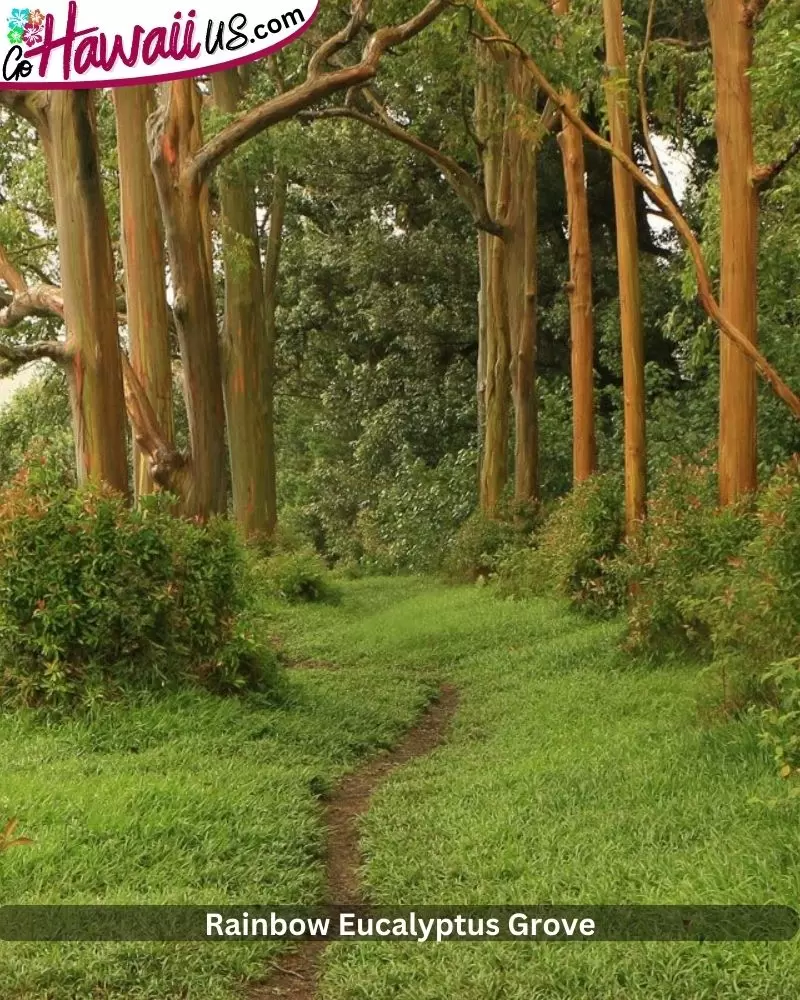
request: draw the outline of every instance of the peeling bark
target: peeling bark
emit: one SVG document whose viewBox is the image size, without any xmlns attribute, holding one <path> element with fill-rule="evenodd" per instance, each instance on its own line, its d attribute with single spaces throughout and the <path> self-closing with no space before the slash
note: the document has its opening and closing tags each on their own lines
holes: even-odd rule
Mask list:
<svg viewBox="0 0 800 1000">
<path fill-rule="evenodd" d="M 527 503 L 538 500 L 538 405 L 536 376 L 538 277 L 538 198 L 536 145 L 525 117 L 535 105 L 535 88 L 519 57 L 513 53 L 507 68 L 507 97 L 510 101 L 506 118 L 509 197 L 507 232 L 506 287 L 507 291 L 511 356 L 510 368 L 515 424 L 515 451 L 514 494 L 516 502 Z"/>
<path fill-rule="evenodd" d="M 102 481 L 125 494 L 128 490 L 126 426 L 118 332 L 113 258 L 99 168 L 99 158 L 91 91 L 51 91 L 39 112 L 37 123 L 43 143 L 53 195 L 58 235 L 64 314 L 71 359 L 68 372 L 79 482 Z"/>
<path fill-rule="evenodd" d="M 225 426 L 220 356 L 215 299 L 204 207 L 206 195 L 197 172 L 189 169 L 199 141 L 198 103 L 195 82 L 181 79 L 169 85 L 164 104 L 150 121 L 149 148 L 164 224 L 174 291 L 173 313 L 177 329 L 183 367 L 186 405 L 191 449 L 191 475 L 186 494 L 182 497 L 184 514 L 204 518 L 224 512 L 226 507 L 226 463 Z"/>
<path fill-rule="evenodd" d="M 146 134 L 147 117 L 155 110 L 155 97 L 152 87 L 124 87 L 113 90 L 116 114 L 123 255 L 131 365 L 150 403 L 164 439 L 173 442 L 172 370 L 169 344 L 168 313 L 166 296 L 164 240 L 157 194 L 151 166 Z M 136 497 L 153 492 L 155 484 L 150 473 L 151 456 L 141 450 L 134 425 L 134 484 Z"/>
<path fill-rule="evenodd" d="M 480 481 L 480 506 L 485 514 L 492 516 L 498 508 L 508 476 L 510 361 L 510 342 L 505 263 L 505 241 L 500 236 L 488 236 L 486 243 L 484 267 L 485 286 L 481 290 L 485 320 L 485 343 L 483 348 L 485 425 Z M 505 131 L 502 126 L 502 96 L 491 59 L 478 50 L 478 58 L 482 66 L 476 92 L 476 126 L 484 147 L 483 168 L 487 204 L 493 219 L 506 218 L 508 213 L 508 169 L 504 163 Z"/>
<path fill-rule="evenodd" d="M 225 402 L 230 455 L 234 516 L 247 538 L 272 536 L 276 524 L 274 476 L 274 439 L 272 407 L 268 395 L 268 382 L 271 378 L 263 277 L 258 242 L 255 195 L 253 185 L 242 169 L 234 163 L 228 165 L 219 182 L 222 213 L 222 236 L 225 272 L 225 302 L 223 337 Z M 214 100 L 221 112 L 236 112 L 242 97 L 242 84 L 236 69 L 214 75 L 212 83 Z"/>
<path fill-rule="evenodd" d="M 581 132 L 562 115 L 562 129 L 558 137 L 562 156 L 567 206 L 570 274 L 567 290 L 569 302 L 571 341 L 571 376 L 573 408 L 573 479 L 575 483 L 583 482 L 597 472 L 597 459 L 594 396 L 594 333 L 592 275 L 592 258 L 584 148 Z M 575 115 L 580 115 L 578 95 L 568 90 L 563 97 Z M 554 11 L 564 17 L 569 11 L 569 0 L 555 0 Z"/>
</svg>

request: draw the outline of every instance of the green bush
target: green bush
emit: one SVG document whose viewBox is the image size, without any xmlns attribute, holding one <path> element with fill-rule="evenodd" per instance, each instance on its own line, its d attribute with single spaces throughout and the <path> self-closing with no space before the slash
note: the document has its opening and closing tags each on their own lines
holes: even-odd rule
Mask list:
<svg viewBox="0 0 800 1000">
<path fill-rule="evenodd" d="M 623 532 L 623 507 L 621 483 L 617 475 L 603 474 L 579 484 L 559 502 L 536 535 L 534 549 L 508 554 L 499 566 L 499 591 L 510 595 L 521 596 L 552 594 L 565 597 L 582 610 L 593 615 L 613 613 L 624 603 L 625 588 L 618 578 L 614 559 L 620 548 Z"/>
<path fill-rule="evenodd" d="M 504 512 L 496 518 L 491 518 L 476 510 L 462 525 L 448 545 L 443 562 L 443 572 L 448 579 L 460 582 L 474 582 L 479 579 L 494 577 L 503 561 L 512 553 L 527 546 L 530 540 L 530 520 L 526 518 L 514 518 L 511 512 Z"/>
<path fill-rule="evenodd" d="M 322 558 L 309 547 L 296 551 L 276 554 L 260 562 L 257 571 L 259 578 L 266 590 L 273 595 L 291 603 L 308 602 L 335 602 L 340 594 L 331 580 L 331 574 Z"/>
<path fill-rule="evenodd" d="M 0 483 L 7 484 L 29 461 L 29 452 L 46 455 L 49 463 L 58 467 L 66 479 L 75 482 L 75 454 L 66 376 L 61 366 L 51 366 L 33 378 L 29 383 L 18 388 L 0 411 Z"/>
<path fill-rule="evenodd" d="M 243 628 L 245 605 L 242 583 L 243 552 L 233 528 L 220 519 L 201 525 L 172 517 L 169 497 L 149 497 L 134 511 L 121 496 L 101 487 L 71 489 L 46 463 L 22 471 L 0 496 L 0 703 L 56 707 L 77 703 L 91 705 L 136 689 L 161 689 L 192 681 L 223 693 L 247 687 L 267 688 L 274 680 L 275 661 Z"/>
<path fill-rule="evenodd" d="M 793 689 L 798 686 L 796 659 L 800 645 L 800 458 L 779 469 L 758 497 L 749 538 L 727 565 L 712 598 L 706 601 L 703 610 L 712 638 L 715 658 L 728 676 L 749 677 L 760 676 L 765 683 L 764 692 L 777 707 L 782 701 L 794 699 Z"/>
<path fill-rule="evenodd" d="M 627 546 L 623 559 L 631 593 L 628 630 L 628 641 L 632 649 L 663 654 L 665 650 L 688 648 L 699 653 L 711 654 L 713 624 L 708 613 L 724 587 L 725 578 L 743 547 L 758 529 L 748 500 L 725 507 L 719 507 L 717 472 L 712 464 L 675 461 L 654 488 L 648 501 L 648 519 L 643 533 Z"/>
</svg>

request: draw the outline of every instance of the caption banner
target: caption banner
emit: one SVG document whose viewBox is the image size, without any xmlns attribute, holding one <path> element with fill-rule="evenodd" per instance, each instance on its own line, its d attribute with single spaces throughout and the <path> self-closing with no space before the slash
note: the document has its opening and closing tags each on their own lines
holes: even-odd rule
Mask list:
<svg viewBox="0 0 800 1000">
<path fill-rule="evenodd" d="M 790 941 L 800 929 L 800 915 L 786 906 L 566 906 L 414 907 L 339 907 L 317 908 L 248 906 L 238 907 L 164 906 L 6 906 L 0 907 L 0 939 L 11 941 L 192 941 L 229 942 L 247 940 L 385 940 L 423 943 L 453 941 L 701 941 Z"/>
</svg>

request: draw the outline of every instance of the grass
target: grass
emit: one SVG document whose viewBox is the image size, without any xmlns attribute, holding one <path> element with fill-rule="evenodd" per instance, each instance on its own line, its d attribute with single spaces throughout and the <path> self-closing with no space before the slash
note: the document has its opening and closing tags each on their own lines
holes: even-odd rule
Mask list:
<svg viewBox="0 0 800 1000">
<path fill-rule="evenodd" d="M 448 746 L 398 772 L 381 791 L 363 825 L 368 894 L 376 902 L 414 905 L 497 903 L 796 903 L 800 895 L 798 800 L 787 801 L 753 723 L 705 723 L 697 711 L 707 683 L 692 665 L 655 671 L 625 661 L 616 651 L 616 626 L 582 622 L 556 602 L 500 602 L 488 589 L 446 587 L 415 579 L 346 582 L 337 606 L 273 608 L 273 624 L 291 655 L 335 661 L 342 670 L 293 672 L 290 702 L 278 707 L 189 695 L 96 720 L 47 728 L 26 715 L 0 719 L 0 815 L 16 813 L 37 845 L 0 856 L 2 901 L 312 903 L 321 893 L 318 794 L 356 760 L 398 739 L 439 680 L 452 679 L 461 688 L 461 705 Z M 800 962 L 796 944 L 554 944 L 502 943 L 419 945 L 367 943 L 331 946 L 322 989 L 323 1000 L 785 1000 L 800 995 Z M 112 1000 L 119 998 L 230 1000 L 244 978 L 260 974 L 274 946 L 263 944 L 206 945 L 0 945 L 0 996 L 9 1000 Z"/>
<path fill-rule="evenodd" d="M 0 901 L 20 903 L 165 903 L 228 904 L 316 903 L 322 896 L 320 793 L 363 756 L 394 744 L 420 711 L 429 694 L 424 681 L 366 663 L 347 672 L 297 672 L 292 675 L 286 703 L 276 707 L 192 692 L 128 710 L 108 709 L 95 721 L 46 725 L 30 714 L 0 716 L 0 818 L 16 814 L 36 844 L 0 855 Z M 151 1000 L 175 997 L 208 1000 L 231 998 L 242 979 L 261 975 L 276 946 L 269 943 L 199 944 L 0 944 L 0 996 L 5 1000 Z"/>
</svg>

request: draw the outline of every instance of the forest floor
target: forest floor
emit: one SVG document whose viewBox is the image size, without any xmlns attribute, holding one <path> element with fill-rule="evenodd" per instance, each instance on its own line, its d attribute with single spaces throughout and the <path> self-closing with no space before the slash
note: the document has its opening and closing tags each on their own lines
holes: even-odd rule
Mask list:
<svg viewBox="0 0 800 1000">
<path fill-rule="evenodd" d="M 715 715 L 713 681 L 691 663 L 655 669 L 631 662 L 618 652 L 618 626 L 586 623 L 557 602 L 501 602 L 486 588 L 448 587 L 414 578 L 346 582 L 341 604 L 268 609 L 294 668 L 288 671 L 288 696 L 280 706 L 189 693 L 132 709 L 105 709 L 95 720 L 47 726 L 26 713 L 0 717 L 0 815 L 16 814 L 35 843 L 0 857 L 0 902 L 312 904 L 326 898 L 327 857 L 324 807 L 345 775 L 402 741 L 443 683 L 459 693 L 458 709 L 438 749 L 400 762 L 376 787 L 362 821 L 360 891 L 370 902 L 421 905 L 569 903 L 790 903 L 800 900 L 800 804 L 788 799 L 753 722 L 729 722 Z M 800 995 L 800 949 L 792 944 L 551 944 L 482 942 L 470 944 L 335 943 L 322 954 L 318 1000 L 791 1000 Z M 247 995 L 246 980 L 270 984 L 269 968 L 288 959 L 273 943 L 0 944 L 0 995 L 6 1000 L 222 1000 Z"/>
</svg>

